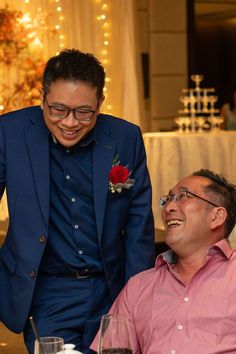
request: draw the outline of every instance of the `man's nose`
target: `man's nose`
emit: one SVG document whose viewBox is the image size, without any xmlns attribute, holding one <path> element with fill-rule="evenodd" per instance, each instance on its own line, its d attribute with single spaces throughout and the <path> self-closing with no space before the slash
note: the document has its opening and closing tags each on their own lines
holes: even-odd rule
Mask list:
<svg viewBox="0 0 236 354">
<path fill-rule="evenodd" d="M 177 204 L 176 200 L 173 198 L 164 206 L 163 210 L 165 210 L 167 212 L 171 212 L 172 210 L 176 210 Z"/>
<path fill-rule="evenodd" d="M 164 223 L 165 225 L 165 219 L 168 214 L 170 214 L 174 213 L 177 209 L 176 202 L 172 200 L 163 208 L 161 216 L 162 216 L 163 225 Z"/>
<path fill-rule="evenodd" d="M 63 124 L 67 126 L 75 126 L 75 125 L 77 126 L 79 122 L 74 116 L 74 112 L 72 111 L 70 111 L 68 115 L 63 120 Z"/>
</svg>

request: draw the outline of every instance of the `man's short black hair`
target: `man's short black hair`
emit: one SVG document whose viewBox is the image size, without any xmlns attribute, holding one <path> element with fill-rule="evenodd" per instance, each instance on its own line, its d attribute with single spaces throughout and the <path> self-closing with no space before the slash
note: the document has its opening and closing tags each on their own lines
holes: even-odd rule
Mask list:
<svg viewBox="0 0 236 354">
<path fill-rule="evenodd" d="M 45 69 L 43 75 L 43 88 L 45 97 L 49 93 L 52 82 L 59 80 L 64 80 L 75 81 L 80 80 L 89 83 L 93 87 L 97 87 L 97 97 L 99 101 L 103 96 L 103 90 L 105 82 L 105 73 L 104 69 L 101 64 L 92 54 L 88 53 L 84 53 L 79 50 L 75 49 L 64 49 L 57 55 L 50 58 L 46 64 Z"/>
<path fill-rule="evenodd" d="M 208 186 L 204 187 L 204 191 L 211 194 L 215 196 L 217 201 L 217 204 L 225 208 L 227 212 L 226 227 L 226 236 L 228 236 L 231 232 L 236 223 L 236 186 L 228 182 L 224 176 L 216 173 L 208 169 L 200 169 L 192 174 L 192 176 L 199 176 L 204 177 L 210 180 L 212 182 Z"/>
</svg>

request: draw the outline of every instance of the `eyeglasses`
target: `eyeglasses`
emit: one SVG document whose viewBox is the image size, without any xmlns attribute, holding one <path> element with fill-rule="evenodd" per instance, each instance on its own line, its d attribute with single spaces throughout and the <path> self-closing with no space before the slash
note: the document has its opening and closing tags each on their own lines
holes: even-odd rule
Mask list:
<svg viewBox="0 0 236 354">
<path fill-rule="evenodd" d="M 194 197 L 204 201 L 216 207 L 220 207 L 218 205 L 202 197 L 191 192 L 187 190 L 186 191 L 182 191 L 175 194 L 171 194 L 164 196 L 160 198 L 160 206 L 162 207 L 166 206 L 169 202 L 173 201 L 175 202 L 179 202 L 183 201 L 187 198 L 189 198 Z"/>
<path fill-rule="evenodd" d="M 49 109 L 50 116 L 54 118 L 61 119 L 63 119 L 67 117 L 70 113 L 71 112 L 73 113 L 73 117 L 78 121 L 83 122 L 89 122 L 91 121 L 93 116 L 96 111 L 96 110 L 87 109 L 83 108 L 78 108 L 72 109 L 68 107 L 65 106 L 49 105 L 47 98 L 45 96 L 45 100 Z"/>
</svg>

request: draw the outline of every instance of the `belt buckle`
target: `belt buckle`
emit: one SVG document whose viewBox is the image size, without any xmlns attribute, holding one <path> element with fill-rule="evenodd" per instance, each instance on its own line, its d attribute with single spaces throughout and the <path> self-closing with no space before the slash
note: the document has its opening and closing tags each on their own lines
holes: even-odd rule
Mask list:
<svg viewBox="0 0 236 354">
<path fill-rule="evenodd" d="M 76 278 L 78 279 L 82 279 L 87 278 L 90 276 L 88 275 L 79 275 L 79 274 L 78 270 L 76 273 Z"/>
</svg>

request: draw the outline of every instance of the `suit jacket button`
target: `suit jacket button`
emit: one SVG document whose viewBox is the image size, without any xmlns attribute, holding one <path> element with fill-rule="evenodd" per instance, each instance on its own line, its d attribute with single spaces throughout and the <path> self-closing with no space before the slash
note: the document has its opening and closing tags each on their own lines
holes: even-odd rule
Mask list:
<svg viewBox="0 0 236 354">
<path fill-rule="evenodd" d="M 36 276 L 36 272 L 35 271 L 31 271 L 29 274 L 30 277 L 33 278 Z"/>
<path fill-rule="evenodd" d="M 39 240 L 41 243 L 45 243 L 46 241 L 46 237 L 43 235 L 41 235 L 39 239 Z"/>
</svg>

